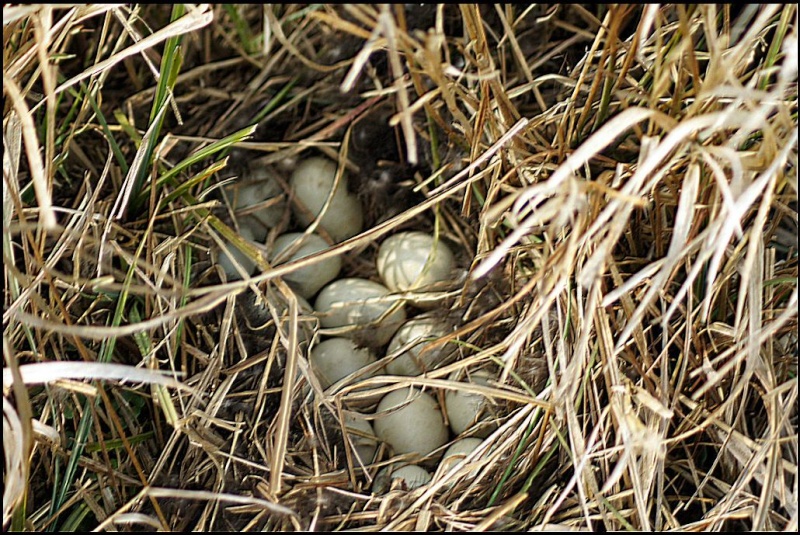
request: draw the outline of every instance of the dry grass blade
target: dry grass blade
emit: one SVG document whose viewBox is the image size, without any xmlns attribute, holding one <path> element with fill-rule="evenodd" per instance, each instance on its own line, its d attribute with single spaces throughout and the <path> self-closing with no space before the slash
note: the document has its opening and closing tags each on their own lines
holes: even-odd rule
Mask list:
<svg viewBox="0 0 800 535">
<path fill-rule="evenodd" d="M 53 209 L 50 190 L 45 173 L 45 166 L 39 153 L 40 143 L 36 136 L 36 128 L 32 119 L 30 110 L 24 100 L 21 89 L 13 79 L 7 78 L 4 72 L 3 84 L 4 90 L 8 94 L 21 124 L 21 132 L 37 198 L 41 212 L 42 224 L 46 230 L 55 230 L 57 223 Z M 8 148 L 14 154 L 14 148 Z"/>
<path fill-rule="evenodd" d="M 29 385 L 45 383 L 63 379 L 79 379 L 114 380 L 138 382 L 157 384 L 185 390 L 196 394 L 191 388 L 172 378 L 149 370 L 134 368 L 130 366 L 104 363 L 51 362 L 23 365 L 19 366 L 20 377 L 22 382 Z M 11 386 L 13 379 L 10 369 L 4 368 L 3 373 L 3 386 L 6 390 Z"/>
<path fill-rule="evenodd" d="M 114 336 L 127 336 L 169 323 L 173 320 L 195 315 L 209 310 L 225 300 L 229 292 L 217 293 L 199 298 L 181 309 L 176 311 L 172 311 L 161 316 L 140 322 L 123 326 L 109 327 L 69 325 L 47 320 L 24 312 L 16 312 L 12 317 L 28 326 L 44 328 L 52 332 L 78 336 L 84 338 L 98 340 L 104 340 Z"/>
<path fill-rule="evenodd" d="M 59 93 L 77 84 L 81 81 L 94 75 L 109 71 L 113 66 L 131 56 L 139 54 L 174 36 L 192 32 L 209 24 L 213 19 L 213 14 L 208 10 L 208 6 L 192 6 L 184 17 L 128 47 L 105 60 L 94 64 L 88 69 L 62 83 L 55 91 Z"/>
</svg>

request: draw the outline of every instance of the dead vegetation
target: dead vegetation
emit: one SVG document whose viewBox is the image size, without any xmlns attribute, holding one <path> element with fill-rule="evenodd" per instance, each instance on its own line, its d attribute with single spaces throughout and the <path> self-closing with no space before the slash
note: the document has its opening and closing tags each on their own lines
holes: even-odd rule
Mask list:
<svg viewBox="0 0 800 535">
<path fill-rule="evenodd" d="M 601 530 L 797 530 L 797 6 L 367 5 L 4 6 L 4 179 L 3 186 L 4 356 L 4 528 L 34 530 L 118 529 L 219 530 L 536 530 L 547 527 Z M 302 334 L 315 335 L 315 319 L 299 308 L 279 276 L 327 256 L 342 255 L 347 274 L 374 278 L 376 242 L 399 229 L 436 229 L 457 252 L 463 272 L 442 293 L 438 311 L 452 322 L 452 356 L 443 367 L 418 377 L 375 376 L 323 392 L 310 374 Z M 299 156 L 314 153 L 330 156 L 347 168 L 368 212 L 369 230 L 313 257 L 273 268 L 261 258 L 258 276 L 226 284 L 211 252 L 237 237 L 235 221 L 218 191 L 248 169 L 262 165 L 284 181 Z M 372 493 L 372 478 L 392 458 L 385 449 L 365 468 L 341 433 L 344 414 L 371 396 L 413 383 L 440 397 L 457 386 L 450 373 L 467 373 L 495 369 L 500 378 L 482 389 L 498 425 L 475 454 L 418 489 Z M 269 305 L 257 319 L 242 313 L 244 299 L 263 299 Z M 266 243 L 294 223 L 287 212 Z"/>
</svg>

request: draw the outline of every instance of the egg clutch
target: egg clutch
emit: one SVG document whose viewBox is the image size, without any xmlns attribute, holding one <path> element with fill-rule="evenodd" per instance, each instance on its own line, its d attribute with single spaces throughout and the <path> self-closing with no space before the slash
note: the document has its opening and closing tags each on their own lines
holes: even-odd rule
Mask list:
<svg viewBox="0 0 800 535">
<path fill-rule="evenodd" d="M 358 277 L 340 277 L 343 259 L 337 256 L 295 269 L 282 278 L 297 295 L 302 311 L 315 315 L 321 328 L 308 353 L 309 368 L 323 390 L 345 386 L 378 375 L 415 377 L 435 369 L 455 355 L 454 344 L 430 344 L 451 331 L 442 314 L 432 309 L 437 301 L 425 297 L 427 292 L 452 280 L 457 269 L 454 253 L 441 237 L 420 231 L 401 231 L 382 240 L 375 261 L 380 282 Z M 402 456 L 403 461 L 390 464 L 376 474 L 373 492 L 384 492 L 398 479 L 407 489 L 426 484 L 432 477 L 427 470 L 438 462 L 447 467 L 479 447 L 495 426 L 488 418 L 486 397 L 469 389 L 469 385 L 489 385 L 493 376 L 480 370 L 466 378 L 450 377 L 464 382 L 465 387 L 446 391 L 441 404 L 429 390 L 401 385 L 376 399 L 369 396 L 347 408 L 343 424 L 357 467 L 375 462 L 379 444 L 384 443 L 392 456 Z M 274 267 L 312 255 L 362 232 L 365 220 L 358 196 L 349 191 L 347 174 L 335 162 L 323 157 L 311 157 L 297 164 L 289 180 L 293 218 L 305 232 L 288 232 L 274 239 L 268 252 L 263 246 L 270 230 L 279 224 L 287 207 L 283 189 L 264 171 L 253 171 L 222 191 L 231 209 L 239 235 L 265 253 Z M 216 252 L 217 263 L 228 282 L 254 274 L 257 266 L 253 259 L 230 242 Z M 460 438 L 444 451 L 452 436 Z M 415 310 L 422 311 L 414 317 L 408 317 Z"/>
</svg>

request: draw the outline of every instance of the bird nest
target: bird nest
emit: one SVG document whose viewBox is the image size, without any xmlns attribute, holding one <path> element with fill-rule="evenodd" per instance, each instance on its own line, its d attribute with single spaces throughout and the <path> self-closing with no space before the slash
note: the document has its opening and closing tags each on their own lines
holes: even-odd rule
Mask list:
<svg viewBox="0 0 800 535">
<path fill-rule="evenodd" d="M 797 5 L 650 5 L 102 5 L 4 6 L 4 529 L 323 530 L 656 530 L 797 529 Z M 447 277 L 424 289 L 391 293 L 410 318 L 436 318 L 443 330 L 418 345 L 419 374 L 388 374 L 384 363 L 400 357 L 374 335 L 384 317 L 356 331 L 321 326 L 320 312 L 298 298 L 292 274 L 337 257 L 341 276 L 381 282 L 376 260 L 384 240 L 407 230 L 431 234 L 454 253 Z M 362 228 L 339 240 L 316 218 L 299 217 L 291 173 L 308 157 L 326 157 L 364 211 Z M 404 389 L 429 396 L 441 414 L 447 440 L 430 452 L 404 452 L 372 433 L 382 396 Z M 374 362 L 327 385 L 312 366 L 313 349 L 336 334 L 374 355 Z M 269 255 L 276 238 L 289 231 L 320 234 L 328 248 L 281 264 Z M 479 413 L 460 429 L 444 409 L 456 393 L 476 402 Z M 274 180 L 269 199 L 249 208 L 236 203 L 241 187 Z M 272 209 L 263 239 L 244 239 L 243 219 Z M 252 267 L 233 276 L 219 264 L 235 248 Z M 444 450 L 465 438 L 471 448 L 443 463 Z M 428 473 L 421 479 L 384 475 L 405 466 Z M 413 424 L 408 433 L 424 436 L 433 431 Z"/>
</svg>

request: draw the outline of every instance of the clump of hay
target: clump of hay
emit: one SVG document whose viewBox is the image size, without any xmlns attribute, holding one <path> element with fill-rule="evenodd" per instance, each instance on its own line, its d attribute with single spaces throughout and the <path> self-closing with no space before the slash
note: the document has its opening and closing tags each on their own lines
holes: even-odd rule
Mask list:
<svg viewBox="0 0 800 535">
<path fill-rule="evenodd" d="M 4 6 L 4 528 L 11 529 L 157 528 L 179 529 L 458 529 L 797 529 L 797 6 L 699 6 L 323 5 L 299 6 Z M 308 371 L 306 342 L 319 328 L 279 277 L 327 256 L 341 255 L 351 276 L 374 276 L 375 243 L 399 229 L 435 230 L 452 245 L 465 272 L 440 292 L 438 311 L 454 329 L 437 343 L 453 348 L 443 366 L 419 377 L 372 376 L 324 393 Z M 363 465 L 340 424 L 355 404 L 412 383 L 442 398 L 461 375 L 492 369 L 498 378 L 483 388 L 494 425 L 477 452 L 418 488 L 372 493 L 372 478 L 393 459 L 383 447 L 376 463 Z M 312 152 L 337 160 L 350 171 L 368 215 L 369 229 L 322 254 L 275 268 L 242 242 L 220 189 L 251 168 L 262 165 L 284 181 L 297 159 Z M 211 253 L 227 242 L 239 244 L 262 268 L 250 279 L 224 284 Z M 268 241 L 293 223 L 288 210 Z"/>
</svg>

